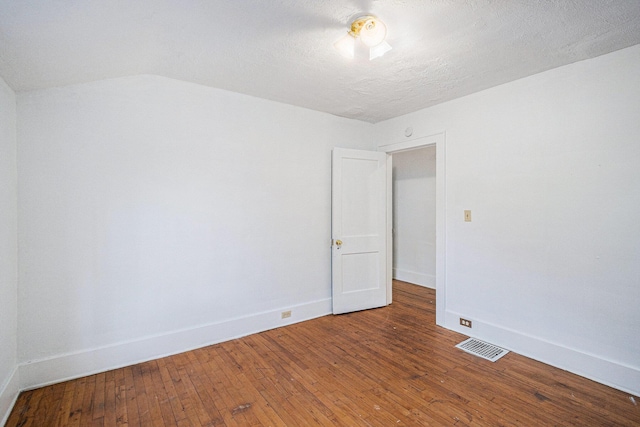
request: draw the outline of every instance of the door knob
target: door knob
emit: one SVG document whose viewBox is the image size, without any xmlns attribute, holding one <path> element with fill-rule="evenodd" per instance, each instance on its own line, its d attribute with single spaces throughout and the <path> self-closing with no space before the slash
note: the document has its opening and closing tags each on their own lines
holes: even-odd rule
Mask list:
<svg viewBox="0 0 640 427">
<path fill-rule="evenodd" d="M 343 242 L 342 241 L 338 239 L 338 240 L 335 241 L 337 247 L 340 248 Z"/>
</svg>

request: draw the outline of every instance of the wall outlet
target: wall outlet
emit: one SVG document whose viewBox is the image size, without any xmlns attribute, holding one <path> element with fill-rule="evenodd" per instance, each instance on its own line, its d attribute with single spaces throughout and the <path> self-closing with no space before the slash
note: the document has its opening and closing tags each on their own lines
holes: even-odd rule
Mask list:
<svg viewBox="0 0 640 427">
<path fill-rule="evenodd" d="M 286 311 L 283 311 L 281 314 L 281 319 L 290 318 L 292 314 L 292 311 L 290 310 Z"/>
<path fill-rule="evenodd" d="M 460 325 L 470 328 L 472 328 L 472 322 L 473 321 L 461 318 L 460 319 Z"/>
</svg>

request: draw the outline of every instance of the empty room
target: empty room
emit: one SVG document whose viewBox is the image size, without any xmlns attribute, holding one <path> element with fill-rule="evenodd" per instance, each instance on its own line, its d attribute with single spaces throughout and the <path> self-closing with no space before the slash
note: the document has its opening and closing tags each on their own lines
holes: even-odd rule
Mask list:
<svg viewBox="0 0 640 427">
<path fill-rule="evenodd" d="M 640 425 L 640 1 L 460 1 L 159 0 L 103 1 L 8 0 L 0 2 L 0 426 L 423 426 Z"/>
</svg>

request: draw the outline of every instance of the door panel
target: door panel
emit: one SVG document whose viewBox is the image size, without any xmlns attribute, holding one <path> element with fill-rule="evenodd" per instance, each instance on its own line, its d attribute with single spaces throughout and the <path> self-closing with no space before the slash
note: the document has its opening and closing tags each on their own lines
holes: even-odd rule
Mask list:
<svg viewBox="0 0 640 427">
<path fill-rule="evenodd" d="M 387 291 L 391 284 L 388 273 L 387 250 L 388 241 L 387 228 L 389 219 L 388 195 L 391 169 L 389 156 L 385 153 L 334 148 L 333 152 L 332 165 L 332 276 L 333 312 L 336 314 L 383 306 L 387 304 Z"/>
<path fill-rule="evenodd" d="M 342 289 L 343 293 L 355 292 L 376 289 L 378 282 L 377 276 L 379 268 L 378 255 L 375 251 L 368 253 L 358 253 L 342 255 Z"/>
</svg>

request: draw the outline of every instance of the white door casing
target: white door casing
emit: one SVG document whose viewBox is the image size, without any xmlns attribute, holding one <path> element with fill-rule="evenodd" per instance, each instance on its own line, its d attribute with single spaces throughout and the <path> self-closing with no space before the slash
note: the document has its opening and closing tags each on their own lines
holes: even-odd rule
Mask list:
<svg viewBox="0 0 640 427">
<path fill-rule="evenodd" d="M 333 313 L 337 314 L 384 306 L 391 302 L 391 253 L 390 249 L 391 193 L 391 157 L 387 153 L 334 148 L 332 155 L 332 289 Z"/>
</svg>

